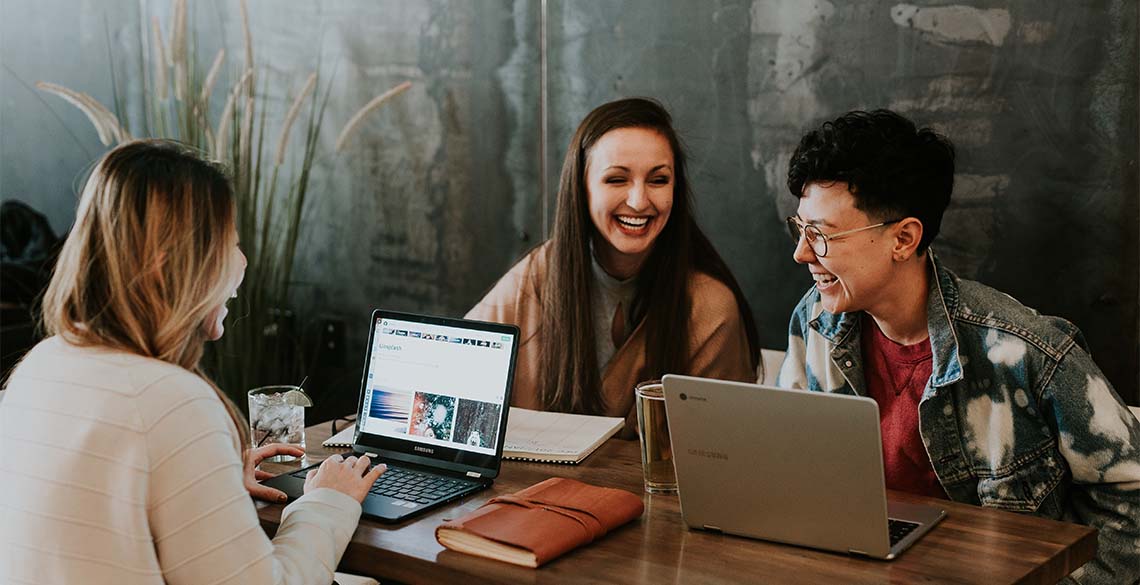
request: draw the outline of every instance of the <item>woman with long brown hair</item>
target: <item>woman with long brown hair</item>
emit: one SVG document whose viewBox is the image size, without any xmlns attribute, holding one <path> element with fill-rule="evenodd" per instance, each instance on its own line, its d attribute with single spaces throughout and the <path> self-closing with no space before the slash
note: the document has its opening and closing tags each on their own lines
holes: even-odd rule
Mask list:
<svg viewBox="0 0 1140 585">
<path fill-rule="evenodd" d="M 667 111 L 653 99 L 632 98 L 607 103 L 588 113 L 571 140 L 562 169 L 553 235 L 516 264 L 468 314 L 469 318 L 517 324 L 522 331 L 512 404 L 526 408 L 627 417 L 633 422 L 633 386 L 639 381 L 674 373 L 755 382 L 759 347 L 752 313 L 732 273 L 695 222 L 684 151 Z"/>
<path fill-rule="evenodd" d="M 0 458 L 5 473 L 0 525 L 0 581 L 36 583 L 328 583 L 360 516 L 360 502 L 385 466 L 368 471 L 367 459 L 332 457 L 307 477 L 304 496 L 286 508 L 276 536 L 271 542 L 261 529 L 251 498 L 278 495 L 254 482 L 256 462 L 272 453 L 301 451 L 280 447 L 248 451 L 248 430 L 239 410 L 199 369 L 204 343 L 222 336 L 226 301 L 236 294 L 247 263 L 238 246 L 233 193 L 224 173 L 180 144 L 166 141 L 138 141 L 116 147 L 98 162 L 81 195 L 76 221 L 64 245 L 43 303 L 43 322 L 49 337 L 32 349 L 13 372 L 0 407 Z"/>
</svg>

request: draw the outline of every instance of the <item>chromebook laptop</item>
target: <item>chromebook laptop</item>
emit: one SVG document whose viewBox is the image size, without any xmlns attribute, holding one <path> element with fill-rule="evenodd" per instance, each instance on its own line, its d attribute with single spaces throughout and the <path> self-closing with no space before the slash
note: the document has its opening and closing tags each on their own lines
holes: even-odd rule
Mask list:
<svg viewBox="0 0 1140 585">
<path fill-rule="evenodd" d="M 666 408 L 683 519 L 689 527 L 889 560 L 911 546 L 945 516 L 945 511 L 935 507 L 887 501 L 877 403 L 870 398 L 791 390 L 750 384 L 672 375 L 663 378 Z"/>
<path fill-rule="evenodd" d="M 518 330 L 515 326 L 377 310 L 372 313 L 353 448 L 355 454 L 389 465 L 362 504 L 364 516 L 395 523 L 488 487 L 500 471 L 517 349 Z M 292 500 L 302 495 L 305 476 L 315 465 L 263 482 L 284 491 Z"/>
</svg>

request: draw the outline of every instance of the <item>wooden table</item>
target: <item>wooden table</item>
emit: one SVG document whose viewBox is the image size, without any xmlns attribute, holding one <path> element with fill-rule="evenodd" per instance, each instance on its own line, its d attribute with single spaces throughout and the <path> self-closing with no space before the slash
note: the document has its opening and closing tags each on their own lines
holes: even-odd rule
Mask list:
<svg viewBox="0 0 1140 585">
<path fill-rule="evenodd" d="M 1053 583 L 1094 557 L 1096 548 L 1096 531 L 1083 526 L 894 492 L 892 500 L 935 503 L 948 511 L 948 517 L 897 560 L 888 563 L 688 529 L 681 520 L 678 497 L 643 494 L 638 444 L 613 438 L 577 467 L 507 461 L 492 488 L 403 524 L 391 526 L 362 518 L 338 570 L 406 583 L 513 583 L 823 583 L 868 584 L 937 582 L 942 583 Z M 598 541 L 534 570 L 444 550 L 434 539 L 434 529 L 442 522 L 474 510 L 491 497 L 516 491 L 552 476 L 562 476 L 642 494 L 646 514 Z M 328 422 L 307 428 L 308 464 L 348 449 L 323 449 L 320 443 L 330 435 Z M 279 524 L 282 506 L 261 503 L 258 511 L 263 526 L 271 535 Z M 263 469 L 278 473 L 298 468 L 299 464 L 263 464 Z"/>
</svg>

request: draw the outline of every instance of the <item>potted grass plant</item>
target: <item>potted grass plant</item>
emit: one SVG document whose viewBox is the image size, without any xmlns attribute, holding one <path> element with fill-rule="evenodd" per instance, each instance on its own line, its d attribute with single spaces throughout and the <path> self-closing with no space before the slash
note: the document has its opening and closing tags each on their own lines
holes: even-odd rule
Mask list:
<svg viewBox="0 0 1140 585">
<path fill-rule="evenodd" d="M 225 92 L 219 116 L 211 116 L 211 103 L 227 68 L 226 52 L 219 49 L 207 68 L 202 68 L 188 27 L 187 0 L 174 0 L 166 42 L 158 18 L 152 18 L 148 42 L 139 41 L 145 67 L 141 103 L 129 103 L 126 94 L 118 89 L 112 59 L 113 102 L 111 109 L 84 93 L 41 80 L 36 87 L 69 102 L 84 113 L 106 147 L 139 137 L 175 139 L 195 146 L 230 169 L 238 208 L 238 232 L 248 263 L 245 279 L 228 317 L 225 336 L 209 348 L 205 366 L 219 384 L 239 405 L 245 405 L 244 391 L 255 386 L 298 380 L 307 361 L 290 304 L 293 272 L 314 162 L 330 97 L 330 83 L 322 93 L 319 70 L 310 74 L 291 102 L 279 126 L 267 118 L 267 84 L 258 80 L 263 71 L 255 62 L 246 0 L 238 0 L 244 43 L 244 59 L 239 69 L 229 68 L 232 84 Z M 410 87 L 408 81 L 377 95 L 346 122 L 335 143 L 334 154 L 342 152 L 367 116 Z M 141 108 L 142 128 L 132 129 L 126 115 L 128 107 Z"/>
</svg>

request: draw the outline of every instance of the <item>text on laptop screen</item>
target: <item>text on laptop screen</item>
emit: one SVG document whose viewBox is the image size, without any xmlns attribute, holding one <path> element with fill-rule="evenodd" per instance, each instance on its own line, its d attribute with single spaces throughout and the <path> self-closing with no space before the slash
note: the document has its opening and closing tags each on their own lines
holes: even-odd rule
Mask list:
<svg viewBox="0 0 1140 585">
<path fill-rule="evenodd" d="M 494 456 L 507 384 L 514 336 L 497 333 L 391 319 L 376 319 L 361 416 L 363 433 L 449 447 Z"/>
</svg>

